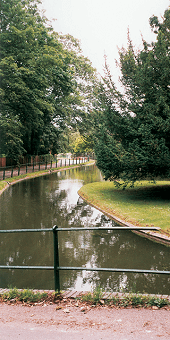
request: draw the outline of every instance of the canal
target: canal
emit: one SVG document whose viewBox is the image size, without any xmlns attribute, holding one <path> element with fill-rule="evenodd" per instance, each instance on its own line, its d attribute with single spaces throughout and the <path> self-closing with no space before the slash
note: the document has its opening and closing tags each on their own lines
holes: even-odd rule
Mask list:
<svg viewBox="0 0 170 340">
<path fill-rule="evenodd" d="M 0 229 L 12 229 L 51 228 L 55 225 L 65 228 L 76 227 L 81 227 L 82 231 L 76 232 L 59 231 L 59 250 L 60 266 L 89 267 L 127 268 L 159 270 L 169 270 L 169 248 L 141 237 L 129 231 L 83 231 L 84 227 L 97 226 L 113 226 L 117 224 L 97 210 L 86 203 L 78 196 L 77 192 L 82 185 L 96 181 L 101 181 L 102 177 L 95 165 L 71 169 L 20 182 L 8 188 L 0 197 Z M 119 291 L 127 291 L 158 294 L 170 294 L 170 278 L 166 275 L 145 274 L 74 271 L 60 271 L 60 285 L 61 289 L 93 290 L 97 285 L 106 290 Z M 53 237 L 52 232 L 0 234 L 0 265 L 53 266 Z M 45 289 L 54 289 L 54 276 L 53 271 L 31 270 L 12 270 L 2 269 L 0 273 L 0 287 L 5 288 L 9 287 Z"/>
</svg>

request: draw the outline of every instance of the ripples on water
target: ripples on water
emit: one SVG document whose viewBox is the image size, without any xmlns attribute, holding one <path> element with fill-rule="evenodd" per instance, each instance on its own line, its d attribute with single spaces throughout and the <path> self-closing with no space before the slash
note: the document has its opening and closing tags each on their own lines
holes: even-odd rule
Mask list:
<svg viewBox="0 0 170 340">
<path fill-rule="evenodd" d="M 108 226 L 112 226 L 116 224 L 100 212 L 87 204 L 76 193 L 83 184 L 102 180 L 101 174 L 95 166 L 87 167 L 87 166 L 57 173 L 21 182 L 10 187 L 0 196 L 1 210 L 0 220 L 2 229 L 51 228 L 55 225 L 65 228 L 72 227 Z M 169 270 L 169 248 L 138 236 L 130 231 L 83 231 L 77 232 L 59 232 L 59 257 L 61 266 L 124 268 Z M 170 281 L 167 275 L 134 274 L 82 271 L 60 271 L 60 278 L 61 289 L 74 288 L 78 290 L 91 290 L 100 285 L 104 289 L 116 291 L 135 291 L 151 293 L 170 294 Z M 0 264 L 19 265 L 53 265 L 53 237 L 52 232 L 40 233 L 1 234 L 1 243 Z M 54 282 L 53 271 L 27 270 L 1 270 L 0 281 L 0 287 L 16 286 L 18 288 L 54 289 Z"/>
</svg>

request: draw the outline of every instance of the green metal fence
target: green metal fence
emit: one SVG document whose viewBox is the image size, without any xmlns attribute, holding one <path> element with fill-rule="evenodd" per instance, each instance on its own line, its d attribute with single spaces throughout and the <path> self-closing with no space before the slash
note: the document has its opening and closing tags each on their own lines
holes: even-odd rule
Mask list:
<svg viewBox="0 0 170 340">
<path fill-rule="evenodd" d="M 5 230 L 0 230 L 0 233 L 10 233 L 33 232 L 53 232 L 54 250 L 54 266 L 20 266 L 0 265 L 0 269 L 23 269 L 46 270 L 54 270 L 54 283 L 55 291 L 60 291 L 60 280 L 59 271 L 62 270 L 97 271 L 117 272 L 132 273 L 153 274 L 157 274 L 170 275 L 170 271 L 149 270 L 137 269 L 133 269 L 111 268 L 95 268 L 77 267 L 73 267 L 59 266 L 59 251 L 58 232 L 65 231 L 72 231 L 101 230 L 142 230 L 142 227 L 123 227 L 119 226 L 111 227 L 99 227 L 77 228 L 58 228 L 56 225 L 52 228 L 36 229 L 27 229 Z M 144 230 L 157 230 L 160 228 L 152 227 L 145 227 Z"/>
</svg>

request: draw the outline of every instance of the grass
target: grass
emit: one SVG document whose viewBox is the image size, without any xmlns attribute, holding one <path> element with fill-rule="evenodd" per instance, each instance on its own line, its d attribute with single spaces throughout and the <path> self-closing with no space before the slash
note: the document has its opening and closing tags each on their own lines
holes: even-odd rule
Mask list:
<svg viewBox="0 0 170 340">
<path fill-rule="evenodd" d="M 99 286 L 92 292 L 94 293 L 89 292 L 79 297 L 78 300 L 83 303 L 87 303 L 94 306 L 99 305 L 104 305 L 120 307 L 144 307 L 144 308 L 156 306 L 157 308 L 168 307 L 169 309 L 170 304 L 170 300 L 166 298 L 153 295 L 145 295 L 132 293 L 119 295 L 120 294 L 111 294 L 110 298 L 104 300 L 102 299 L 104 292 Z M 54 303 L 58 303 L 58 302 L 62 303 L 63 299 L 61 294 L 54 292 L 49 295 L 48 293 L 44 292 L 36 292 L 32 290 L 28 289 L 19 290 L 16 288 L 12 288 L 4 293 L 0 294 L 0 301 L 8 302 L 9 301 L 17 303 L 18 302 L 33 304 L 39 302 L 45 303 L 47 302 Z M 65 304 L 65 298 L 64 301 Z"/>
<path fill-rule="evenodd" d="M 81 296 L 80 300 L 83 302 L 89 302 L 93 304 L 94 305 L 98 304 L 101 301 L 103 293 L 102 289 L 99 287 L 98 287 L 92 292 L 94 293 L 88 292 L 88 293 Z"/>
<path fill-rule="evenodd" d="M 93 205 L 113 217 L 116 217 L 126 222 L 131 223 L 136 226 L 149 227 L 147 226 L 161 227 L 161 232 L 170 236 L 170 181 L 159 181 L 155 184 L 148 181 L 136 182 L 135 188 L 128 188 L 124 190 L 116 188 L 113 182 L 97 182 L 88 184 L 82 187 L 79 191 L 80 196 Z"/>
<path fill-rule="evenodd" d="M 81 296 L 80 299 L 81 302 L 87 302 L 93 305 L 106 304 L 111 306 L 113 305 L 119 307 L 146 307 L 144 308 L 150 307 L 157 306 L 155 307 L 161 308 L 166 306 L 170 306 L 170 302 L 168 298 L 159 297 L 155 295 L 145 295 L 132 293 L 119 295 L 117 294 L 111 294 L 111 297 L 107 299 L 103 300 L 102 297 L 104 293 L 100 287 L 98 287 L 93 293 L 89 292 Z"/>
<path fill-rule="evenodd" d="M 44 292 L 43 293 L 37 292 L 36 293 L 29 289 L 19 290 L 16 288 L 11 288 L 6 292 L 1 295 L 1 299 L 4 301 L 8 301 L 12 300 L 25 302 L 29 303 L 32 302 L 39 302 L 47 298 L 48 294 Z"/>
<path fill-rule="evenodd" d="M 0 191 L 4 189 L 7 185 L 6 181 L 0 181 Z"/>
</svg>

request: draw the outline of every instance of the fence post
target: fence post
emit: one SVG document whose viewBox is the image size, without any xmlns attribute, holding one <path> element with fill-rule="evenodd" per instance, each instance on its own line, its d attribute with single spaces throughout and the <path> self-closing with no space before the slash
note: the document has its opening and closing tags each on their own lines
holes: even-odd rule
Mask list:
<svg viewBox="0 0 170 340">
<path fill-rule="evenodd" d="M 20 165 L 18 168 L 18 177 L 20 174 Z"/>
<path fill-rule="evenodd" d="M 13 168 L 12 166 L 11 173 L 11 179 L 13 176 Z"/>
<path fill-rule="evenodd" d="M 45 164 L 45 169 L 47 169 L 47 160 Z"/>
<path fill-rule="evenodd" d="M 69 167 L 70 165 L 70 158 L 69 160 Z"/>
<path fill-rule="evenodd" d="M 52 167 L 52 159 L 51 161 L 51 169 Z"/>
<path fill-rule="evenodd" d="M 40 160 L 39 162 L 39 172 L 40 170 Z"/>
<path fill-rule="evenodd" d="M 27 172 L 28 164 L 26 162 L 26 174 Z"/>
<path fill-rule="evenodd" d="M 66 165 L 66 158 L 65 160 L 65 167 Z"/>
<path fill-rule="evenodd" d="M 34 171 L 34 159 L 33 161 L 33 173 Z"/>
<path fill-rule="evenodd" d="M 56 158 L 56 169 L 57 167 L 57 156 Z"/>
<path fill-rule="evenodd" d="M 54 271 L 55 287 L 55 291 L 61 292 L 60 291 L 60 286 L 59 273 L 59 269 L 56 268 L 59 267 L 59 257 L 58 240 L 58 233 L 57 228 L 59 227 L 55 226 L 53 228 L 53 232 L 54 248 Z"/>
<path fill-rule="evenodd" d="M 3 174 L 3 181 L 5 178 L 5 169 L 4 167 Z"/>
<path fill-rule="evenodd" d="M 60 162 L 60 167 L 62 167 L 62 158 Z"/>
</svg>

